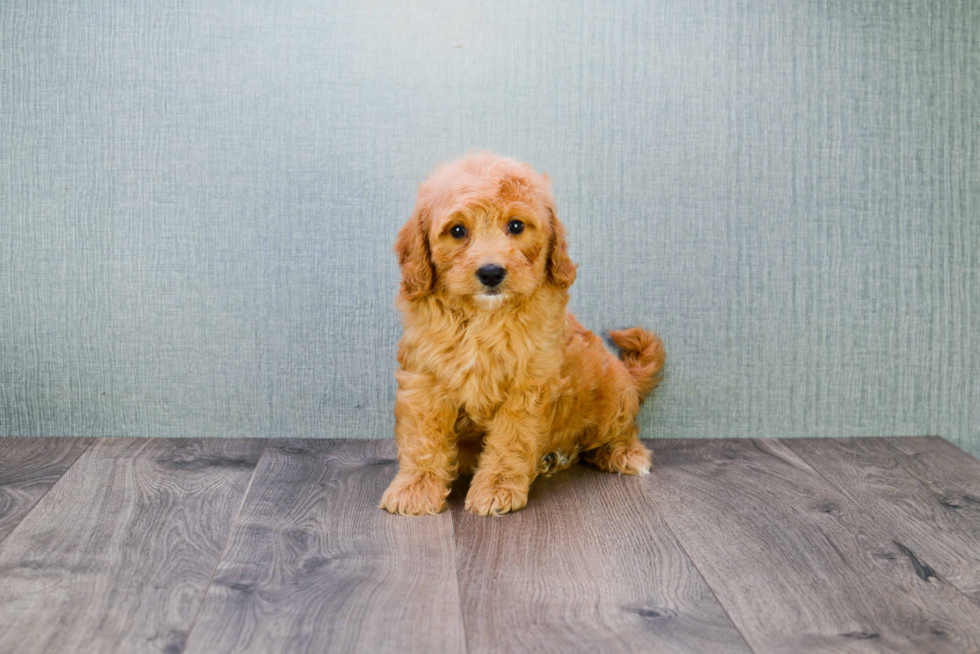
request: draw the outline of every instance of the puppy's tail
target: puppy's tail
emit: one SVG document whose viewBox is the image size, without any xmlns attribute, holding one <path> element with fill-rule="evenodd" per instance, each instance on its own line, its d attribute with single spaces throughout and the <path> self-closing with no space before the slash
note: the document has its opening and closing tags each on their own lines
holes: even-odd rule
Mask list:
<svg viewBox="0 0 980 654">
<path fill-rule="evenodd" d="M 633 379 L 637 393 L 641 401 L 651 391 L 658 385 L 665 360 L 665 351 L 661 340 L 656 334 L 638 327 L 608 332 L 610 338 L 621 351 L 620 357 Z"/>
</svg>

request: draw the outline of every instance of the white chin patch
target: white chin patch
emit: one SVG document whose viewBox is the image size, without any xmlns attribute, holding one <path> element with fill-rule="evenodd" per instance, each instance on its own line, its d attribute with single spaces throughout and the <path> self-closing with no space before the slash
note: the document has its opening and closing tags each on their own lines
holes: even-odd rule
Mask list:
<svg viewBox="0 0 980 654">
<path fill-rule="evenodd" d="M 503 293 L 497 293 L 492 295 L 486 294 L 479 294 L 474 296 L 474 298 L 481 307 L 485 309 L 493 309 L 499 307 L 504 301 L 507 296 Z"/>
</svg>

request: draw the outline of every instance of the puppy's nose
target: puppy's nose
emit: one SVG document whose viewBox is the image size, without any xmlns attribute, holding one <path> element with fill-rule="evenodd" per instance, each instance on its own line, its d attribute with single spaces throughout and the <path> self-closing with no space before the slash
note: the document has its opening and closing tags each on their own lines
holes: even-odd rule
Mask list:
<svg viewBox="0 0 980 654">
<path fill-rule="evenodd" d="M 491 264 L 487 264 L 478 269 L 476 274 L 481 283 L 488 287 L 495 287 L 501 283 L 506 274 L 506 270 L 498 265 Z"/>
</svg>

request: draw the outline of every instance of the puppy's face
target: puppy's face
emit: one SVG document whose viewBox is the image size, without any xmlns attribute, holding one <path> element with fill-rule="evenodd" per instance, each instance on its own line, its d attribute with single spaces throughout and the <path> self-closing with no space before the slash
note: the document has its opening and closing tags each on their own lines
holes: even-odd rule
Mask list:
<svg viewBox="0 0 980 654">
<path fill-rule="evenodd" d="M 565 289 L 574 281 L 575 267 L 568 257 L 563 228 L 556 218 L 548 180 L 525 164 L 487 153 L 481 153 L 440 168 L 420 187 L 418 200 L 412 217 L 401 230 L 395 249 L 402 267 L 403 279 L 402 292 L 411 300 L 436 291 L 446 292 L 485 309 L 496 308 L 517 297 L 533 295 L 543 284 L 551 283 Z"/>
<path fill-rule="evenodd" d="M 541 208 L 525 202 L 508 202 L 500 198 L 494 200 L 446 208 L 431 225 L 429 235 L 432 261 L 439 286 L 452 294 L 469 298 L 488 308 L 501 304 L 512 296 L 533 294 L 546 279 L 546 255 L 551 234 L 547 213 Z"/>
</svg>

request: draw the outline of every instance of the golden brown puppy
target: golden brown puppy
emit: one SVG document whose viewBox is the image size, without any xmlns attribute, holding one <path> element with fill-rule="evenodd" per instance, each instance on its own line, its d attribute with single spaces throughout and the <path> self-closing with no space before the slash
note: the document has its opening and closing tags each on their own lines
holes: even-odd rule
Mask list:
<svg viewBox="0 0 980 654">
<path fill-rule="evenodd" d="M 665 358 L 662 344 L 655 334 L 636 327 L 609 333 L 622 352 L 620 361 L 567 311 L 568 289 L 576 277 L 575 264 L 569 259 L 564 228 L 556 217 L 549 179 L 521 162 L 489 153 L 478 153 L 439 168 L 420 187 L 415 211 L 399 233 L 395 247 L 403 277 L 397 305 L 403 315 L 404 333 L 399 343 L 395 432 L 400 470 L 381 499 L 380 508 L 403 515 L 435 514 L 444 509 L 451 482 L 459 474 L 474 473 L 464 507 L 480 515 L 501 514 L 525 507 L 530 484 L 537 476 L 570 467 L 580 457 L 600 469 L 625 474 L 648 474 L 651 456 L 639 440 L 635 419 L 644 396 L 655 386 Z"/>
</svg>

